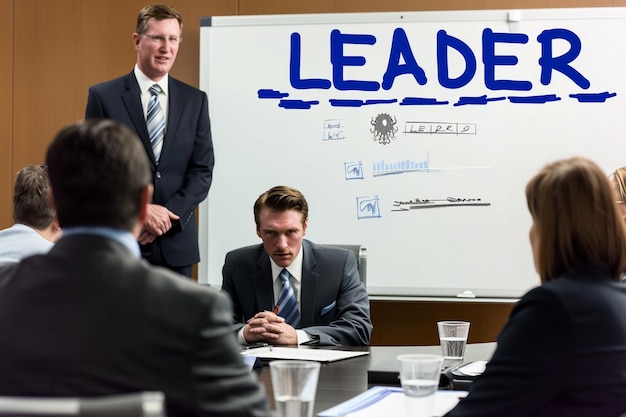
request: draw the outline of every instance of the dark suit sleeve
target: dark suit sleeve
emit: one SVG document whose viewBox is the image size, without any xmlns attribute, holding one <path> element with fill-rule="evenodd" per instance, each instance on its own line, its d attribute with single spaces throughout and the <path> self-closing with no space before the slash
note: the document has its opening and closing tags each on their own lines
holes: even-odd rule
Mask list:
<svg viewBox="0 0 626 417">
<path fill-rule="evenodd" d="M 462 400 L 446 417 L 463 417 L 467 416 L 496 417 L 532 416 L 538 415 L 543 403 L 556 396 L 566 382 L 573 379 L 568 373 L 572 367 L 572 353 L 575 349 L 572 337 L 576 332 L 557 298 L 541 288 L 537 288 L 523 297 L 515 308 L 498 339 L 498 346 L 483 375 L 473 382 L 470 388 L 468 397 Z"/>
<path fill-rule="evenodd" d="M 87 103 L 85 113 L 85 119 L 92 118 L 97 118 L 104 117 L 104 110 L 101 102 L 95 89 L 93 87 L 89 89 Z"/>
<path fill-rule="evenodd" d="M 232 304 L 232 320 L 234 324 L 233 327 L 235 331 L 239 331 L 245 324 L 243 310 L 240 304 L 232 269 L 230 256 L 227 253 L 222 270 L 223 281 L 222 282 L 222 291 L 229 296 Z"/>
<path fill-rule="evenodd" d="M 373 326 L 370 319 L 370 310 L 368 294 L 363 284 L 360 280 L 357 267 L 356 259 L 353 253 L 349 251 L 344 251 L 346 255 L 344 259 L 340 288 L 337 296 L 334 317 L 329 324 L 312 326 L 302 329 L 315 339 L 308 344 L 359 346 L 365 346 L 369 344 L 371 334 Z M 324 279 L 323 275 L 320 280 Z"/>
<path fill-rule="evenodd" d="M 202 410 L 202 415 L 221 416 L 262 416 L 271 415 L 267 410 L 266 394 L 256 377 L 243 362 L 236 340 L 231 330 L 230 321 L 231 305 L 225 294 L 214 293 L 212 298 L 208 300 L 204 314 L 200 319 L 198 325 L 198 340 L 195 348 L 194 361 L 192 371 L 198 409 Z"/>
</svg>

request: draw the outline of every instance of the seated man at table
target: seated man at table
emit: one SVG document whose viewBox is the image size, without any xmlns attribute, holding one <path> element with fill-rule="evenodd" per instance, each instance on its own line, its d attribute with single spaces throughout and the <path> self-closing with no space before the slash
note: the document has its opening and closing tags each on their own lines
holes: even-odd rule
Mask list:
<svg viewBox="0 0 626 417">
<path fill-rule="evenodd" d="M 234 250 L 225 255 L 222 290 L 230 295 L 233 302 L 235 326 L 241 343 L 265 342 L 278 345 L 294 345 L 298 344 L 363 346 L 369 344 L 372 328 L 369 312 L 369 300 L 364 284 L 360 281 L 355 253 L 344 249 L 319 246 L 303 238 L 306 232 L 308 223 L 308 204 L 301 192 L 293 188 L 285 186 L 276 186 L 259 196 L 254 205 L 254 213 L 257 234 L 263 243 Z"/>
</svg>

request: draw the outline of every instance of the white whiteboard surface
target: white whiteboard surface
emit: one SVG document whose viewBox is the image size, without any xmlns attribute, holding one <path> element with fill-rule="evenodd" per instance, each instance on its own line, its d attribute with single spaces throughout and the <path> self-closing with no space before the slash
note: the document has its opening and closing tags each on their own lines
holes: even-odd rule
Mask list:
<svg viewBox="0 0 626 417">
<path fill-rule="evenodd" d="M 626 107 L 626 8 L 589 8 L 585 9 L 557 9 L 214 17 L 202 21 L 200 85 L 208 94 L 216 161 L 212 188 L 200 210 L 201 258 L 198 281 L 220 286 L 224 256 L 230 249 L 261 242 L 255 232 L 252 207 L 257 196 L 276 184 L 290 185 L 303 191 L 310 205 L 307 238 L 319 243 L 361 244 L 368 249 L 367 291 L 372 295 L 453 297 L 467 290 L 478 297 L 518 297 L 538 283 L 527 235 L 531 222 L 525 202 L 525 184 L 543 165 L 558 158 L 580 155 L 594 159 L 608 173 L 626 163 L 625 119 Z M 574 51 L 564 63 L 556 57 Z M 470 71 L 472 55 L 475 59 L 475 73 Z"/>
</svg>

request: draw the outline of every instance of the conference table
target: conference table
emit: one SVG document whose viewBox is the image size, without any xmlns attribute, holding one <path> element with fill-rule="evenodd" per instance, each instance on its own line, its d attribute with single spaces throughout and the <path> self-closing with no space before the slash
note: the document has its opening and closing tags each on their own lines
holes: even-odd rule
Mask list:
<svg viewBox="0 0 626 417">
<path fill-rule="evenodd" d="M 402 354 L 414 353 L 441 354 L 441 347 L 437 346 L 380 346 L 358 347 L 332 347 L 324 346 L 323 349 L 334 349 L 358 351 L 368 351 L 369 354 L 327 363 L 322 363 L 319 378 L 314 408 L 314 415 L 351 398 L 369 389 L 367 371 L 373 365 Z M 479 360 L 489 360 L 495 348 L 497 343 L 476 343 L 466 345 L 464 361 L 469 362 Z M 264 366 L 254 370 L 265 387 L 271 409 L 275 410 L 273 391 L 269 366 Z M 300 346 L 299 350 L 309 348 Z"/>
</svg>

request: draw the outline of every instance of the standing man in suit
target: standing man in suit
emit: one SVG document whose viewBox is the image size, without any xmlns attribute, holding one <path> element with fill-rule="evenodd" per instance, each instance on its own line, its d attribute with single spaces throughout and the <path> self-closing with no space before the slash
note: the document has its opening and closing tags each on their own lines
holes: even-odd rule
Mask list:
<svg viewBox="0 0 626 417">
<path fill-rule="evenodd" d="M 137 61 L 133 71 L 126 75 L 90 88 L 85 117 L 102 117 L 118 120 L 134 131 L 139 138 L 150 160 L 154 193 L 152 202 L 148 207 L 148 215 L 139 239 L 141 246 L 142 256 L 155 265 L 162 265 L 191 278 L 193 265 L 200 260 L 195 212 L 196 206 L 206 198 L 211 184 L 214 159 L 206 93 L 169 76 L 169 72 L 175 61 L 182 37 L 182 17 L 173 7 L 161 4 L 154 4 L 143 7 L 138 16 L 133 41 L 137 56 Z"/>
<path fill-rule="evenodd" d="M 0 264 L 12 262 L 19 262 L 22 258 L 39 253 L 46 253 L 61 236 L 61 230 L 58 223 L 55 210 L 51 205 L 48 198 L 50 186 L 46 164 L 26 165 L 17 174 L 13 195 L 13 218 L 14 224 L 10 227 L 0 231 Z"/>
<path fill-rule="evenodd" d="M 47 254 L 31 256 L 18 263 L 0 267 L 0 334 L 8 335 L 0 340 L 0 396 L 85 396 L 108 395 L 148 390 L 164 392 L 167 416 L 267 416 L 265 392 L 242 359 L 237 342 L 232 332 L 231 305 L 227 297 L 214 289 L 198 285 L 165 268 L 154 266 L 141 259 L 137 237 L 143 229 L 152 192 L 150 164 L 141 143 L 129 129 L 116 121 L 91 119 L 63 128 L 49 146 L 47 157 L 53 200 L 64 235 Z"/>
<path fill-rule="evenodd" d="M 308 204 L 301 192 L 291 187 L 276 186 L 259 196 L 254 205 L 254 212 L 257 234 L 262 240 L 262 244 L 242 248 L 229 252 L 224 261 L 222 290 L 229 294 L 233 302 L 235 326 L 241 343 L 265 342 L 283 345 L 304 344 L 368 346 L 373 327 L 369 315 L 369 300 L 364 284 L 360 281 L 356 258 L 352 252 L 344 249 L 319 246 L 303 238 L 308 224 Z"/>
</svg>

